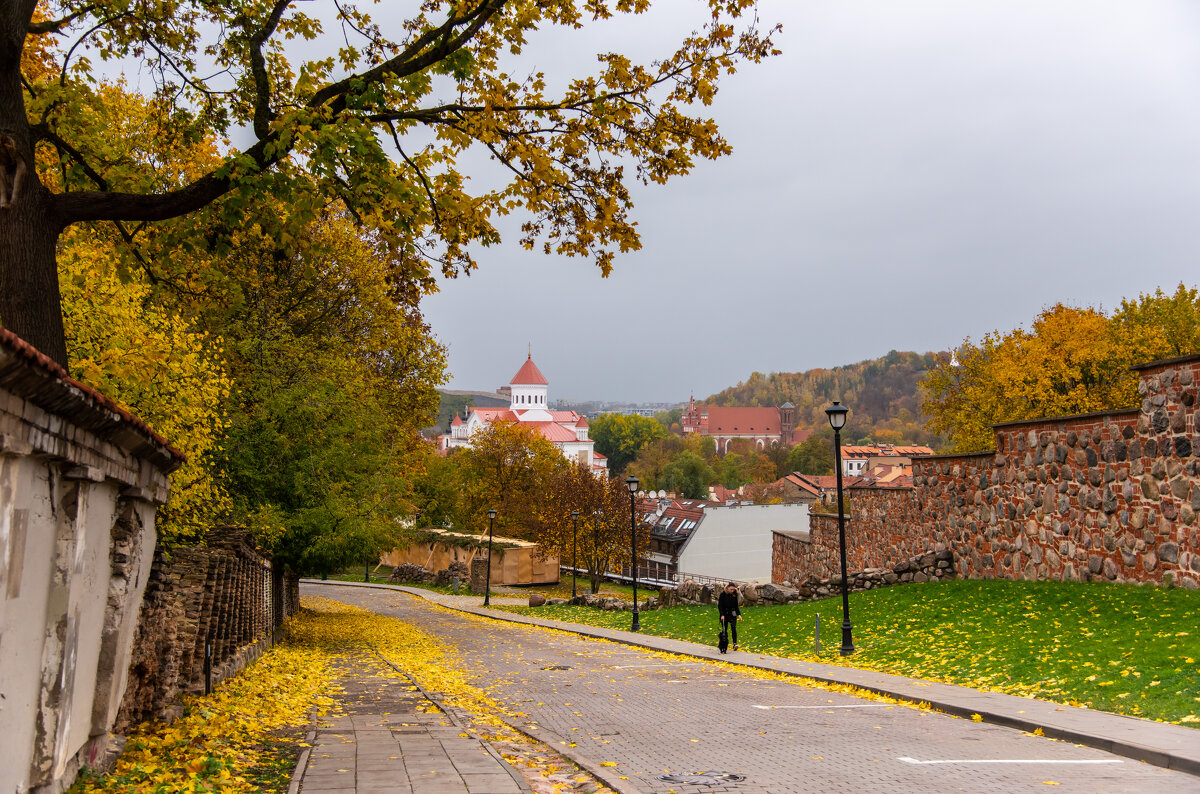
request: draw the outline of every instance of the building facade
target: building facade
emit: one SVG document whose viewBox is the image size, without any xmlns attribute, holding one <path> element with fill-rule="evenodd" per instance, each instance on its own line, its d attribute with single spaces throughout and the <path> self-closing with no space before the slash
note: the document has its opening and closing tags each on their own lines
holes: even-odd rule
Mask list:
<svg viewBox="0 0 1200 794">
<path fill-rule="evenodd" d="M 681 418 L 681 427 L 684 434 L 693 433 L 713 437 L 719 454 L 725 454 L 734 440 L 743 439 L 760 448 L 776 445 L 790 446 L 806 439 L 810 432 L 795 430 L 795 408 L 789 401 L 777 407 L 734 407 L 697 405 L 692 396 Z"/>
<path fill-rule="evenodd" d="M 505 420 L 517 422 L 536 431 L 552 443 L 570 460 L 579 462 L 598 474 L 607 472 L 607 458 L 594 450 L 594 441 L 588 437 L 589 426 L 586 419 L 574 411 L 557 411 L 548 409 L 548 381 L 529 356 L 501 393 L 507 393 L 510 399 L 509 408 L 497 407 L 490 408 L 468 407 L 465 417 L 455 416 L 451 423 L 450 432 L 438 437 L 439 449 L 443 454 L 454 448 L 471 446 L 471 439 L 478 430 L 492 422 Z"/>
</svg>

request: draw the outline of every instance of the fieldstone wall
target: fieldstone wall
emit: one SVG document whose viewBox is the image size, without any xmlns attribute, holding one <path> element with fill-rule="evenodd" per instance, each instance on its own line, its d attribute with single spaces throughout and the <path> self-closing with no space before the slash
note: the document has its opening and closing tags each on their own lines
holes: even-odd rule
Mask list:
<svg viewBox="0 0 1200 794">
<path fill-rule="evenodd" d="M 1200 587 L 1200 462 L 1196 420 L 1200 354 L 1139 366 L 1141 405 L 1138 409 L 997 425 L 994 452 L 914 459 L 912 489 L 853 488 L 847 528 L 847 555 L 849 569 L 880 568 L 924 552 L 952 551 L 958 576 L 974 578 L 1047 579 L 1148 583 Z M 781 582 L 835 576 L 838 570 L 837 517 L 813 514 L 808 539 L 775 535 L 772 579 Z"/>
<path fill-rule="evenodd" d="M 179 712 L 179 694 L 205 691 L 205 654 L 211 647 L 210 678 L 213 686 L 239 671 L 274 643 L 284 620 L 299 609 L 298 579 L 256 551 L 246 533 L 230 526 L 211 530 L 204 546 L 178 549 L 156 555 L 144 598 L 129 673 L 129 682 L 114 730 L 123 732 L 146 720 L 170 720 Z"/>
</svg>

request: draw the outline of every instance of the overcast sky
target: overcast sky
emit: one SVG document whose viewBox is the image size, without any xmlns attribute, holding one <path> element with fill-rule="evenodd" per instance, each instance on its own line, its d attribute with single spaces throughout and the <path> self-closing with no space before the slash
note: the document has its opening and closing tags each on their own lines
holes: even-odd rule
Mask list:
<svg viewBox="0 0 1200 794">
<path fill-rule="evenodd" d="M 504 246 L 481 251 L 479 270 L 424 301 L 425 316 L 449 351 L 451 388 L 490 389 L 506 384 L 528 349 L 550 383 L 550 399 L 664 401 L 702 397 L 745 379 L 752 372 L 793 371 L 846 364 L 898 350 L 943 350 L 989 331 L 1027 325 L 1042 308 L 1060 302 L 1112 309 L 1123 297 L 1200 280 L 1200 5 L 1184 0 L 1061 1 L 763 0 L 761 17 L 784 24 L 780 56 L 725 80 L 713 112 L 735 153 L 664 186 L 635 190 L 643 251 L 618 257 L 614 274 L 605 280 L 590 262 L 524 252 L 510 228 Z M 699 3 L 674 0 L 652 20 L 616 30 L 619 48 L 641 56 L 658 51 L 701 20 Z M 573 70 L 575 53 L 614 47 L 612 28 L 547 39 L 536 65 L 551 74 Z"/>
</svg>

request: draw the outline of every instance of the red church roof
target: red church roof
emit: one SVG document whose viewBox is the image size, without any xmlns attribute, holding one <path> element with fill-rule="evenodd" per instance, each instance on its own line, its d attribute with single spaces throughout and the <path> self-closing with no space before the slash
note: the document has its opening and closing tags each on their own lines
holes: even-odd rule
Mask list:
<svg viewBox="0 0 1200 794">
<path fill-rule="evenodd" d="M 548 381 L 533 362 L 530 356 L 527 360 L 513 377 L 510 382 L 511 385 L 548 385 Z"/>
<path fill-rule="evenodd" d="M 705 406 L 700 413 L 708 413 L 708 432 L 712 435 L 734 434 L 751 435 L 763 435 L 778 434 L 780 430 L 780 416 L 778 408 L 768 407 L 739 407 Z"/>
</svg>

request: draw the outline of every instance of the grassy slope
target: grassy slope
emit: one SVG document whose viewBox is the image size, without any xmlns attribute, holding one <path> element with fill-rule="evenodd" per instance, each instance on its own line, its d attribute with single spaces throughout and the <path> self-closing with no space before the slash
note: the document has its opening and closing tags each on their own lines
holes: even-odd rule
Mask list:
<svg viewBox="0 0 1200 794">
<path fill-rule="evenodd" d="M 992 581 L 957 581 L 892 587 L 850 595 L 856 655 L 840 658 L 841 598 L 793 605 L 744 608 L 739 632 L 742 649 L 902 674 L 1179 723 L 1200 725 L 1200 592 L 1122 585 Z M 714 607 L 682 607 L 640 614 L 643 632 L 704 643 L 715 642 L 717 623 Z M 629 614 L 564 606 L 512 609 L 546 618 L 627 629 Z M 822 615 L 822 654 L 814 654 L 813 638 L 816 613 Z"/>
</svg>

